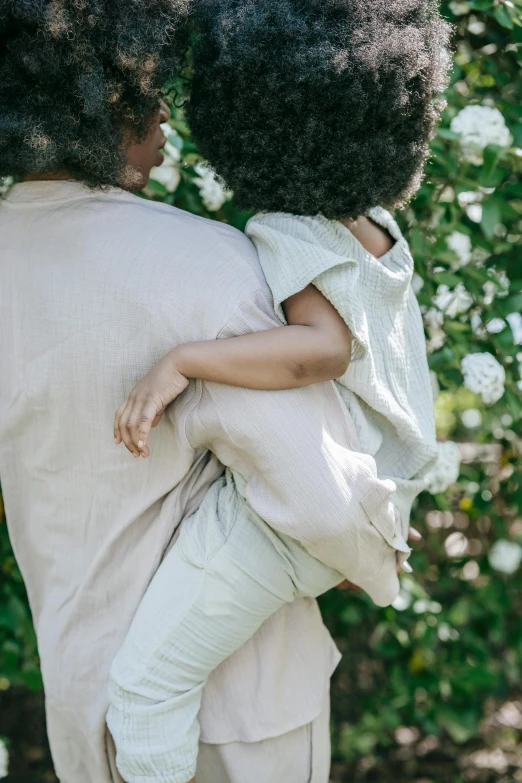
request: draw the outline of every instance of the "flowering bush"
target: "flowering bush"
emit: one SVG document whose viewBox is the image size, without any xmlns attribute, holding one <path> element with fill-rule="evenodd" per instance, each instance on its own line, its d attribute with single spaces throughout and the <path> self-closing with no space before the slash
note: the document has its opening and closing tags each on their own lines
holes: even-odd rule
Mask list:
<svg viewBox="0 0 522 783">
<path fill-rule="evenodd" d="M 0 738 L 0 779 L 6 778 L 8 774 L 9 759 L 9 755 L 6 747 L 3 741 Z"/>
<path fill-rule="evenodd" d="M 334 591 L 321 601 L 325 617 L 345 655 L 334 682 L 334 748 L 337 759 L 356 781 L 412 779 L 439 780 L 439 773 L 425 773 L 431 759 L 445 754 L 452 769 L 451 778 L 444 772 L 440 780 L 522 780 L 522 762 L 507 738 L 498 741 L 493 762 L 488 754 L 489 726 L 522 726 L 522 714 L 506 699 L 522 687 L 522 461 L 522 81 L 522 0 L 464 0 L 443 3 L 444 12 L 455 27 L 454 70 L 444 120 L 433 142 L 426 178 L 415 200 L 397 217 L 410 242 L 417 267 L 413 283 L 423 312 L 429 356 L 437 399 L 435 405 L 441 447 L 439 460 L 414 511 L 414 523 L 426 536 L 410 560 L 415 572 L 403 578 L 402 592 L 392 608 L 377 610 L 364 596 Z M 143 195 L 243 229 L 248 215 L 235 211 L 231 197 L 201 160 L 180 111 L 170 123 L 166 162 L 155 171 Z M 39 686 L 33 635 L 19 577 L 4 532 L 0 527 L 0 690 L 13 682 Z"/>
</svg>

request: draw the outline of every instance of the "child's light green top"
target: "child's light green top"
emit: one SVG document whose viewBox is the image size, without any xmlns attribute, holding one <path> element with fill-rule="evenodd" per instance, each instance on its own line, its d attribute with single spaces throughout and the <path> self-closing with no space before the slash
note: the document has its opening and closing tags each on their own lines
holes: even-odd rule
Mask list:
<svg viewBox="0 0 522 783">
<path fill-rule="evenodd" d="M 338 388 L 353 418 L 362 451 L 374 457 L 380 477 L 393 479 L 398 487 L 394 500 L 400 513 L 403 535 L 407 531 L 411 502 L 424 485 L 424 476 L 437 454 L 432 394 L 421 314 L 412 286 L 413 260 L 406 241 L 393 217 L 383 208 L 376 208 L 369 214 L 373 220 L 388 230 L 395 242 L 391 250 L 378 259 L 371 255 L 342 223 L 321 217 L 304 217 L 281 213 L 262 213 L 249 220 L 246 232 L 256 245 L 266 279 L 273 295 L 275 309 L 281 321 L 285 322 L 282 302 L 312 282 L 338 310 L 353 334 L 353 357 L 347 372 L 338 381 Z"/>
</svg>

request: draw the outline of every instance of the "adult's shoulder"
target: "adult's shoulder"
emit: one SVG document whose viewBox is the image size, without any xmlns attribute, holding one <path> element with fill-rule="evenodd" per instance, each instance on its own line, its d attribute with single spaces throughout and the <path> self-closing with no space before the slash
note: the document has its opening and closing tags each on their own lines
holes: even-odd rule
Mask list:
<svg viewBox="0 0 522 783">
<path fill-rule="evenodd" d="M 103 195 L 98 216 L 107 223 L 102 235 L 112 244 L 120 277 L 125 278 L 128 286 L 140 287 L 148 307 L 152 301 L 156 318 L 177 328 L 184 323 L 193 339 L 209 339 L 220 333 L 225 326 L 241 312 L 254 323 L 252 312 L 257 309 L 274 318 L 272 299 L 253 243 L 241 232 L 230 226 L 194 215 L 166 204 L 146 200 L 120 191 Z"/>
<path fill-rule="evenodd" d="M 233 279 L 238 287 L 257 288 L 266 286 L 256 249 L 250 239 L 243 232 L 221 222 L 201 217 L 164 203 L 144 199 L 132 194 L 114 191 L 105 202 L 110 201 L 119 214 L 118 222 L 123 221 L 126 235 L 141 248 L 145 239 L 149 254 L 165 258 L 182 256 L 186 264 L 204 273 L 210 281 L 226 280 L 230 286 Z"/>
</svg>

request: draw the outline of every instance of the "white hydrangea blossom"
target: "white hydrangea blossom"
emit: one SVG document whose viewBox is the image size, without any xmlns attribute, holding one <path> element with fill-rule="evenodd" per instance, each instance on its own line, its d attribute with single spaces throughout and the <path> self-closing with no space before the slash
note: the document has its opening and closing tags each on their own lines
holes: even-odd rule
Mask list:
<svg viewBox="0 0 522 783">
<path fill-rule="evenodd" d="M 194 180 L 195 184 L 199 187 L 202 200 L 207 210 L 214 212 L 218 211 L 229 198 L 231 194 L 225 190 L 210 167 L 206 164 L 197 164 L 195 168 L 198 178 Z"/>
<path fill-rule="evenodd" d="M 450 485 L 456 482 L 460 473 L 461 456 L 459 448 L 457 444 L 451 441 L 446 441 L 438 444 L 438 455 L 436 463 L 425 478 L 427 491 L 433 494 L 438 494 L 446 491 Z"/>
<path fill-rule="evenodd" d="M 472 429 L 480 426 L 482 422 L 482 414 L 478 409 L 474 408 L 470 408 L 463 411 L 461 415 L 461 419 L 465 427 Z"/>
<path fill-rule="evenodd" d="M 477 335 L 483 333 L 484 329 L 481 316 L 477 313 L 473 313 L 470 320 L 470 323 L 473 333 Z"/>
<path fill-rule="evenodd" d="M 446 238 L 446 243 L 449 249 L 455 253 L 458 258 L 458 262 L 454 264 L 454 268 L 458 269 L 466 265 L 470 262 L 472 255 L 472 245 L 471 238 L 466 234 L 456 231 L 455 231 Z"/>
<path fill-rule="evenodd" d="M 463 283 L 460 281 L 454 289 L 450 289 L 448 285 L 442 284 L 438 286 L 437 293 L 433 299 L 433 303 L 444 313 L 453 318 L 462 313 L 466 312 L 473 305 L 473 298 L 466 289 Z"/>
<path fill-rule="evenodd" d="M 504 393 L 505 387 L 506 373 L 502 366 L 492 354 L 487 353 L 476 353 L 467 355 L 461 362 L 461 367 L 464 378 L 464 385 L 473 392 L 480 395 L 483 402 L 487 405 L 492 404 L 500 400 Z"/>
<path fill-rule="evenodd" d="M 151 172 L 151 179 L 163 185 L 168 192 L 172 193 L 176 191 L 181 179 L 181 175 L 179 170 L 179 166 L 181 159 L 181 149 L 183 145 L 183 141 L 177 132 L 167 123 L 163 123 L 161 127 L 167 139 L 163 152 L 165 156 L 163 164 L 158 167 L 154 167 Z"/>
<path fill-rule="evenodd" d="M 461 135 L 461 147 L 464 158 L 475 165 L 483 165 L 483 149 L 489 144 L 494 144 L 503 147 L 509 147 L 513 141 L 502 114 L 497 108 L 480 105 L 468 105 L 451 120 L 451 130 Z"/>
<path fill-rule="evenodd" d="M 171 193 L 175 192 L 180 182 L 181 176 L 178 166 L 174 160 L 166 156 L 161 166 L 154 167 L 151 172 L 151 179 L 163 185 L 168 192 Z"/>
<path fill-rule="evenodd" d="M 4 195 L 10 189 L 13 184 L 14 181 L 12 177 L 7 177 L 3 178 L 0 178 L 0 197 Z"/>
<path fill-rule="evenodd" d="M 412 277 L 412 287 L 416 296 L 420 292 L 424 285 L 424 281 L 422 277 L 418 273 L 414 273 Z"/>
<path fill-rule="evenodd" d="M 449 4 L 450 9 L 454 15 L 459 16 L 467 14 L 470 10 L 468 2 L 463 2 L 459 0 L 453 0 Z"/>
<path fill-rule="evenodd" d="M 468 25 L 468 30 L 474 35 L 482 35 L 485 30 L 485 23 L 475 17 L 471 17 L 471 19 Z"/>
<path fill-rule="evenodd" d="M 181 151 L 179 148 L 169 141 L 167 141 L 163 150 L 165 154 L 168 158 L 176 163 L 179 163 L 181 159 Z"/>
<path fill-rule="evenodd" d="M 492 303 L 494 299 L 498 297 L 500 298 L 504 297 L 509 293 L 510 281 L 505 272 L 499 272 L 494 269 L 490 269 L 489 274 L 495 279 L 488 280 L 483 284 L 484 296 L 484 303 L 488 305 Z"/>
<path fill-rule="evenodd" d="M 504 330 L 506 326 L 506 322 L 501 318 L 493 318 L 487 323 L 486 328 L 489 334 L 498 334 Z"/>
<path fill-rule="evenodd" d="M 8 775 L 9 760 L 9 756 L 8 751 L 3 741 L 0 739 L 0 779 L 6 778 Z"/>
<path fill-rule="evenodd" d="M 492 568 L 507 575 L 514 574 L 518 569 L 522 560 L 522 548 L 518 543 L 502 539 L 495 542 L 488 554 L 489 562 Z"/>
<path fill-rule="evenodd" d="M 506 318 L 512 330 L 514 343 L 516 345 L 522 345 L 522 316 L 519 312 L 514 312 L 506 316 Z"/>
<path fill-rule="evenodd" d="M 427 345 L 427 350 L 430 352 L 437 350 L 442 347 L 446 339 L 446 335 L 442 327 L 444 317 L 442 312 L 435 308 L 429 308 L 423 315 L 429 334 L 429 339 Z"/>
</svg>

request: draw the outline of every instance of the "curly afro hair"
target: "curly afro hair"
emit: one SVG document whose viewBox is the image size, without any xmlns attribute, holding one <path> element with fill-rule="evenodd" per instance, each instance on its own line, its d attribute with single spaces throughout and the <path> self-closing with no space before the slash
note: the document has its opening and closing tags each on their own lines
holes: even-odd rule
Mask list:
<svg viewBox="0 0 522 783">
<path fill-rule="evenodd" d="M 194 48 L 194 78 L 188 116 L 193 135 L 204 155 L 234 193 L 238 208 L 311 215 L 322 214 L 328 218 L 356 218 L 375 206 L 396 207 L 408 200 L 419 186 L 431 136 L 445 102 L 439 97 L 446 84 L 450 61 L 448 50 L 449 27 L 442 19 L 433 0 L 200 0 L 196 13 L 199 36 Z"/>
<path fill-rule="evenodd" d="M 185 19 L 189 0 L 0 0 L 0 177 L 66 171 L 90 185 L 122 185 L 126 180 L 125 143 L 130 140 L 138 142 L 145 138 L 157 113 L 162 87 L 176 71 L 184 46 Z"/>
</svg>

